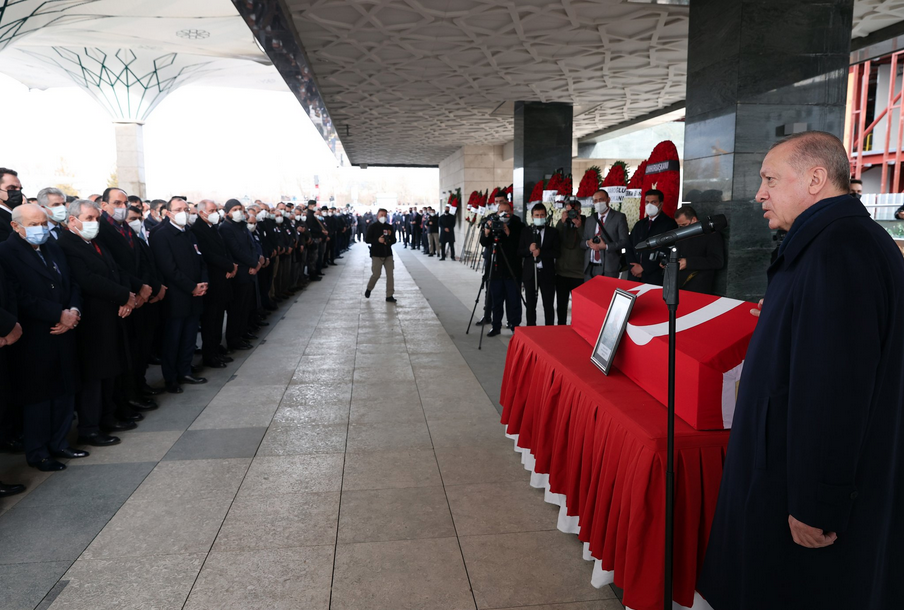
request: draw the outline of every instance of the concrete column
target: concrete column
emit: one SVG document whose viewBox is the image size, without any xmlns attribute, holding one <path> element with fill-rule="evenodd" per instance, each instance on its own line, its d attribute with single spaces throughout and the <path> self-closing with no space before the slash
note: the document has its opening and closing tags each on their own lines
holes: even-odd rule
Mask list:
<svg viewBox="0 0 904 610">
<path fill-rule="evenodd" d="M 524 102 L 515 102 L 514 117 L 514 176 L 513 199 L 514 213 L 524 218 L 526 214 L 525 207 L 525 198 L 529 196 L 536 183 L 558 168 L 563 168 L 566 175 L 570 173 L 573 153 L 573 108 L 570 104 L 558 103 Z"/>
<path fill-rule="evenodd" d="M 852 20 L 853 0 L 800 0 L 791 4 L 783 0 L 693 0 L 690 5 L 686 115 L 684 154 L 684 197 L 702 214 L 725 213 L 730 225 L 726 235 L 727 266 L 717 279 L 716 290 L 722 295 L 757 301 L 766 291 L 766 271 L 775 245 L 759 204 L 753 201 L 760 182 L 759 171 L 763 158 L 772 144 L 796 131 L 821 130 L 843 137 Z"/>
<path fill-rule="evenodd" d="M 116 122 L 115 127 L 117 158 L 117 172 L 118 186 L 123 189 L 130 195 L 136 195 L 144 199 L 146 198 L 145 168 L 143 134 L 143 123 L 137 122 Z"/>
</svg>

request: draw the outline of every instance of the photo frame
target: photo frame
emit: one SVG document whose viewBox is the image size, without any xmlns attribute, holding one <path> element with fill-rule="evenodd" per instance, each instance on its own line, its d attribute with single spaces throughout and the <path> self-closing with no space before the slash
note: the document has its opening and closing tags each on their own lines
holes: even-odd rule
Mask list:
<svg viewBox="0 0 904 610">
<path fill-rule="evenodd" d="M 613 296 L 591 356 L 591 362 L 601 370 L 604 374 L 608 375 L 619 345 L 624 333 L 636 298 L 635 294 L 617 288 Z"/>
</svg>

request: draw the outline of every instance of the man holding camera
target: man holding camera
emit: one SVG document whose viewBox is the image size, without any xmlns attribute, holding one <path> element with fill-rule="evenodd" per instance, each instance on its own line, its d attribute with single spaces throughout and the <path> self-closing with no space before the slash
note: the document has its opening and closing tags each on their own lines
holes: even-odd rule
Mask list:
<svg viewBox="0 0 904 610">
<path fill-rule="evenodd" d="M 634 249 L 637 244 L 652 237 L 677 228 L 677 224 L 674 219 L 661 212 L 664 199 L 664 195 L 660 190 L 652 189 L 645 192 L 645 210 L 646 217 L 637 222 L 631 232 L 630 239 L 626 249 L 626 259 L 630 266 L 629 279 L 659 286 L 663 285 L 664 270 L 661 265 L 662 257 L 668 255 L 668 248 L 638 252 Z"/>
<path fill-rule="evenodd" d="M 559 233 L 547 225 L 547 211 L 544 203 L 538 203 L 533 206 L 531 215 L 532 224 L 529 230 L 522 230 L 518 254 L 524 258 L 522 274 L 525 290 L 527 326 L 536 326 L 538 294 L 542 292 L 545 325 L 555 325 L 554 301 L 556 284 L 555 263 L 560 251 Z"/>
<path fill-rule="evenodd" d="M 580 247 L 585 251 L 584 262 L 584 280 L 588 281 L 597 276 L 617 278 L 621 270 L 621 252 L 629 244 L 629 237 L 626 216 L 622 213 L 609 208 L 610 198 L 606 190 L 600 189 L 593 196 L 593 202 L 596 213 L 588 218 L 584 228 L 583 241 Z"/>
<path fill-rule="evenodd" d="M 377 220 L 368 227 L 366 242 L 371 245 L 370 254 L 372 261 L 372 275 L 368 283 L 365 293 L 365 298 L 370 298 L 371 293 L 380 277 L 382 270 L 386 269 L 386 302 L 396 303 L 394 296 L 393 273 L 394 265 L 391 246 L 396 242 L 395 232 L 389 223 L 387 209 L 378 209 Z"/>
<path fill-rule="evenodd" d="M 509 328 L 513 329 L 521 323 L 520 284 L 514 270 L 520 266 L 518 247 L 524 225 L 522 221 L 512 214 L 512 205 L 502 197 L 496 197 L 497 213 L 488 217 L 479 243 L 485 248 L 484 255 L 487 262 L 489 305 L 492 311 L 492 330 L 486 335 L 492 337 L 500 334 L 503 309 L 504 305 Z M 495 261 L 490 265 L 494 246 L 496 250 Z"/>
<path fill-rule="evenodd" d="M 586 219 L 581 213 L 581 205 L 575 198 L 566 201 L 560 219 L 555 227 L 559 235 L 560 249 L 559 255 L 556 260 L 556 304 L 558 324 L 563 325 L 567 324 L 569 301 L 572 290 L 579 287 L 584 282 L 585 252 L 582 248 L 583 238 L 583 229 Z"/>
</svg>

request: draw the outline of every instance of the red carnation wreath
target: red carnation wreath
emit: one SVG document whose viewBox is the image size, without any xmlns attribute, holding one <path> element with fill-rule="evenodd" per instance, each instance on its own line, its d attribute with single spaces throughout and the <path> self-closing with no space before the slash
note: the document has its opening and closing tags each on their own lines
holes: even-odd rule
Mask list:
<svg viewBox="0 0 904 610">
<path fill-rule="evenodd" d="M 627 185 L 627 188 L 632 189 L 642 189 L 647 165 L 647 161 L 645 159 L 636 169 Z"/>
<path fill-rule="evenodd" d="M 597 166 L 591 166 L 584 174 L 579 185 L 578 191 L 576 197 L 581 198 L 592 197 L 596 191 L 600 188 L 602 181 L 602 170 Z"/>
<path fill-rule="evenodd" d="M 561 189 L 564 182 L 564 177 L 561 171 L 558 171 L 553 173 L 552 177 L 548 181 L 544 189 L 544 190 L 549 191 L 557 191 L 557 192 Z"/>
<path fill-rule="evenodd" d="M 643 184 L 643 190 L 658 189 L 664 194 L 664 202 L 662 212 L 673 218 L 678 206 L 678 198 L 680 183 L 680 162 L 677 149 L 673 142 L 667 140 L 658 144 L 653 150 L 647 162 Z M 643 218 L 643 209 L 641 217 Z"/>
<path fill-rule="evenodd" d="M 568 174 L 563 180 L 561 185 L 558 189 L 558 195 L 563 195 L 567 197 L 572 196 L 573 192 L 573 186 L 572 175 Z"/>
<path fill-rule="evenodd" d="M 532 191 L 529 199 L 529 203 L 533 204 L 534 203 L 541 202 L 543 198 L 543 194 L 545 183 L 542 179 L 536 183 Z"/>
<path fill-rule="evenodd" d="M 602 187 L 613 186 L 627 186 L 627 164 L 622 161 L 616 161 L 611 167 L 605 178 L 602 182 Z"/>
</svg>

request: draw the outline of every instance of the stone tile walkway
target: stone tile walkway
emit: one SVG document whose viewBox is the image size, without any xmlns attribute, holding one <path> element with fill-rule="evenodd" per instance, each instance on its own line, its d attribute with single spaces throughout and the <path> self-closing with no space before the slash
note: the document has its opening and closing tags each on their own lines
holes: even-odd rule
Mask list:
<svg viewBox="0 0 904 610">
<path fill-rule="evenodd" d="M 211 383 L 187 387 L 184 395 L 162 395 L 161 406 L 117 447 L 93 450 L 92 455 L 51 476 L 25 468 L 21 456 L 0 457 L 0 479 L 27 482 L 29 493 L 0 502 L 0 608 L 13 610 L 212 609 L 456 610 L 460 609 L 613 610 L 622 608 L 611 588 L 593 589 L 577 538 L 555 531 L 558 510 L 528 485 L 528 475 L 501 428 L 495 404 L 505 348 L 504 338 L 484 339 L 484 350 L 476 351 L 477 336 L 463 334 L 480 276 L 462 265 L 401 251 L 396 258 L 396 305 L 384 302 L 382 281 L 369 300 L 362 296 L 369 268 L 365 246 L 357 244 L 337 266 L 273 318 L 269 333 L 257 348 L 222 371 L 204 371 Z"/>
</svg>

